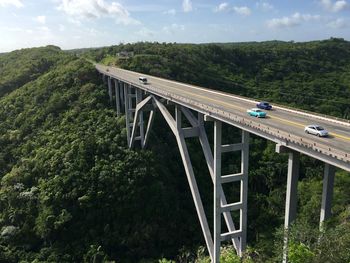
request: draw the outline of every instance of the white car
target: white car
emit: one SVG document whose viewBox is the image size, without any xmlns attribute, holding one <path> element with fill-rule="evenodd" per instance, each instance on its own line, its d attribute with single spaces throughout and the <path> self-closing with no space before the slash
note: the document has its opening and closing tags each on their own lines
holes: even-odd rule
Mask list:
<svg viewBox="0 0 350 263">
<path fill-rule="evenodd" d="M 320 137 L 325 137 L 329 135 L 327 134 L 329 134 L 327 130 L 326 130 L 322 127 L 318 125 L 309 125 L 305 127 L 304 131 L 308 134 L 312 134 Z"/>
<path fill-rule="evenodd" d="M 147 78 L 142 76 L 140 76 L 139 79 L 140 82 L 144 84 L 147 84 Z"/>
</svg>

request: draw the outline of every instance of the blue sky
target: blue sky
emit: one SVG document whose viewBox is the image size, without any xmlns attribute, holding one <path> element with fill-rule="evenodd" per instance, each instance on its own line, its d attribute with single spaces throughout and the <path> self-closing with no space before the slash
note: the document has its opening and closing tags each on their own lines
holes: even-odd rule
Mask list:
<svg viewBox="0 0 350 263">
<path fill-rule="evenodd" d="M 275 40 L 298 41 L 306 41 L 339 37 L 350 40 L 350 0 L 287 0 L 283 1 L 271 0 L 225 0 L 221 1 L 207 0 L 87 0 L 0 0 L 0 53 L 26 47 L 41 46 L 52 44 L 57 45 L 64 49 L 105 46 L 114 44 L 141 41 L 202 43 L 213 42 L 233 42 Z"/>
</svg>

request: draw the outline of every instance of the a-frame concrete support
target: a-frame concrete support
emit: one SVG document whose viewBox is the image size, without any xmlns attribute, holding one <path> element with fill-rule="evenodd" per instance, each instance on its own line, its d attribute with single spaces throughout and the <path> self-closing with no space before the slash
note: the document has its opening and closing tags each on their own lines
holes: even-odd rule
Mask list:
<svg viewBox="0 0 350 263">
<path fill-rule="evenodd" d="M 129 145 L 129 147 L 133 147 L 136 134 L 137 127 L 136 123 L 140 121 L 140 113 L 145 109 L 149 108 L 150 103 L 160 111 L 174 134 L 178 145 L 188 181 L 207 247 L 211 258 L 213 262 L 219 262 L 220 252 L 220 246 L 222 241 L 231 240 L 237 252 L 240 257 L 246 246 L 247 218 L 248 164 L 249 142 L 249 133 L 242 131 L 242 142 L 238 144 L 224 145 L 217 142 L 214 145 L 214 158 L 212 153 L 204 127 L 204 116 L 199 113 L 197 119 L 190 110 L 182 106 L 175 105 L 175 120 L 168 110 L 155 96 L 151 95 L 138 103 L 136 109 L 132 133 Z M 214 239 L 212 238 L 196 181 L 185 139 L 194 137 L 199 138 L 214 186 L 214 194 L 218 203 L 214 207 L 214 213 L 220 220 L 216 220 L 214 224 Z M 242 164 L 240 173 L 217 177 L 221 172 L 221 152 L 230 152 L 233 151 L 241 151 Z M 237 182 L 238 180 L 241 184 L 240 202 L 228 204 L 222 186 L 223 183 Z M 231 211 L 240 210 L 240 229 L 236 229 L 232 219 Z M 153 119 L 154 109 L 152 109 L 150 115 L 146 132 L 145 143 L 146 144 Z M 223 215 L 225 220 L 228 231 L 227 233 L 221 233 L 221 215 Z M 182 117 L 185 116 L 192 127 L 182 127 Z M 216 138 L 221 141 L 221 128 L 219 130 L 215 129 L 217 135 Z M 215 121 L 215 128 L 221 126 L 221 121 Z M 214 242 L 216 248 L 214 251 Z M 219 180 L 214 179 L 219 177 Z"/>
<path fill-rule="evenodd" d="M 145 148 L 148 141 L 149 136 L 152 126 L 154 118 L 155 110 L 153 103 L 153 96 L 149 96 L 140 102 L 140 97 L 136 96 L 138 104 L 136 106 L 134 119 L 132 129 L 131 137 L 129 145 L 130 148 L 132 148 L 136 139 L 140 140 L 141 146 L 143 148 Z M 145 135 L 144 128 L 144 118 L 143 114 L 145 111 L 149 111 L 150 113 L 146 130 L 146 134 Z M 137 128 L 139 128 L 139 135 L 138 137 L 136 136 Z"/>
</svg>

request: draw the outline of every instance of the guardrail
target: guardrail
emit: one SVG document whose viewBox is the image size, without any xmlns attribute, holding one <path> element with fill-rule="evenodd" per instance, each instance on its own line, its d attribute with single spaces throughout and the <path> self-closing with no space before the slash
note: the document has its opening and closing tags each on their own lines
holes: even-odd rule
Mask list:
<svg viewBox="0 0 350 263">
<path fill-rule="evenodd" d="M 305 116 L 309 116 L 314 118 L 331 122 L 350 127 L 350 120 L 345 119 L 332 116 L 308 111 L 303 109 L 299 109 L 295 110 L 294 108 L 284 105 L 273 103 L 273 108 L 282 110 L 286 111 Z M 210 92 L 220 93 L 234 98 L 255 104 L 259 102 L 259 100 L 253 99 L 239 95 L 234 94 L 221 91 L 214 90 L 210 90 Z M 206 88 L 199 87 L 198 88 L 204 89 Z"/>
<path fill-rule="evenodd" d="M 294 135 L 284 131 L 282 131 L 264 124 L 256 123 L 250 119 L 244 118 L 220 109 L 217 106 L 206 104 L 184 97 L 153 87 L 150 85 L 138 84 L 132 83 L 129 81 L 119 78 L 122 81 L 136 87 L 155 94 L 166 99 L 196 108 L 205 113 L 215 118 L 215 116 L 228 121 L 232 121 L 241 125 L 252 128 L 256 130 L 264 133 L 274 137 L 279 140 L 283 141 L 286 146 L 293 144 L 299 146 L 312 150 L 318 153 L 326 155 L 330 157 L 335 158 L 346 163 L 350 165 L 350 154 L 346 152 L 338 150 L 302 137 Z M 109 74 L 109 72 L 102 72 L 105 74 Z"/>
</svg>

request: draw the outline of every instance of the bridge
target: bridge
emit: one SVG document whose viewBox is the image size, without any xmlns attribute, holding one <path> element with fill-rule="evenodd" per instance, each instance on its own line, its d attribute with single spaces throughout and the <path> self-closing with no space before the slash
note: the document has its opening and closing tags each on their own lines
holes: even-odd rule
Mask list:
<svg viewBox="0 0 350 263">
<path fill-rule="evenodd" d="M 212 262 L 219 262 L 221 241 L 231 241 L 240 257 L 246 248 L 247 224 L 247 210 L 249 142 L 249 135 L 254 134 L 276 143 L 276 152 L 288 154 L 288 165 L 285 214 L 285 223 L 286 235 L 284 241 L 283 261 L 287 263 L 288 228 L 296 218 L 297 202 L 297 188 L 299 172 L 299 163 L 300 153 L 324 162 L 324 174 L 320 216 L 320 225 L 331 216 L 331 209 L 335 171 L 336 167 L 350 172 L 350 122 L 345 120 L 281 106 L 274 106 L 272 111 L 268 111 L 267 118 L 260 119 L 248 116 L 246 110 L 255 106 L 257 101 L 251 99 L 209 89 L 108 66 L 96 64 L 96 68 L 107 84 L 110 102 L 115 106 L 118 115 L 125 114 L 128 147 L 132 148 L 138 144 L 142 149 L 148 146 L 150 132 L 156 112 L 160 112 L 168 124 L 176 139 L 207 248 Z M 209 228 L 186 143 L 186 138 L 198 138 L 202 148 L 214 187 L 214 225 L 212 234 Z M 223 153 L 240 151 L 241 166 L 240 170 L 232 174 L 221 174 L 221 168 L 222 164 L 221 159 Z M 240 143 L 222 144 L 222 127 L 223 123 L 239 128 L 241 132 Z M 223 188 L 223 184 L 240 184 L 240 198 L 238 202 L 228 203 Z M 321 138 L 304 133 L 304 127 L 310 124 L 318 124 L 324 126 L 331 134 L 326 138 Z M 209 142 L 204 124 L 207 120 L 214 123 L 214 144 L 212 148 Z M 239 212 L 239 222 L 234 222 L 230 212 Z M 222 233 L 221 219 L 223 216 L 228 232 Z M 173 115 L 168 109 L 167 104 L 173 104 L 175 108 Z M 138 80 L 140 76 L 146 77 L 148 81 L 143 83 Z M 183 127 L 186 122 L 190 125 Z"/>
</svg>

